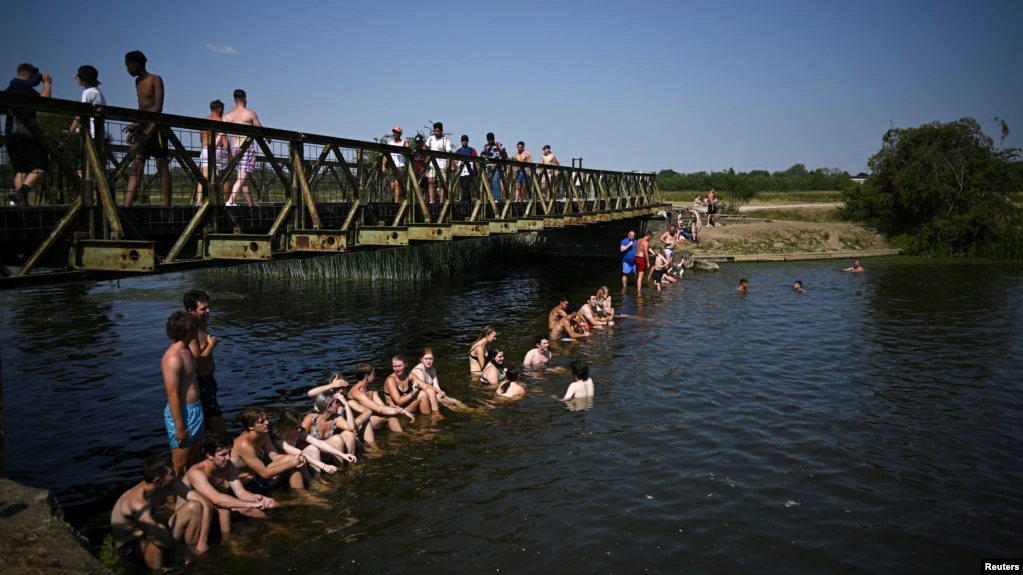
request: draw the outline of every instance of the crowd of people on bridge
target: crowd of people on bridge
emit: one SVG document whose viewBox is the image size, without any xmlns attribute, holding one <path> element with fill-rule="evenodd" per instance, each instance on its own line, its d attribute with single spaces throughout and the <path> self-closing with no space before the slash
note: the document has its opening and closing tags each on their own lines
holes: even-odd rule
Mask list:
<svg viewBox="0 0 1023 575">
<path fill-rule="evenodd" d="M 341 466 L 356 464 L 363 451 L 376 443 L 379 432 L 403 433 L 403 425 L 415 424 L 417 415 L 438 414 L 443 407 L 456 410 L 494 408 L 498 401 L 520 399 L 527 392 L 519 380 L 522 370 L 546 369 L 559 375 L 566 372 L 565 367 L 550 367 L 549 337 L 576 339 L 574 321 L 592 326 L 613 324 L 614 313 L 606 287 L 600 289 L 600 301 L 591 295 L 581 314 L 565 306 L 566 298 L 549 314 L 550 336 L 540 334 L 522 361 L 522 369 L 505 364 L 505 351 L 495 344 L 497 332 L 487 325 L 469 349 L 469 375 L 495 396 L 495 402 L 484 401 L 472 408 L 444 392 L 432 348 L 423 348 L 414 366 L 402 355 L 393 356 L 381 390 L 377 385 L 377 368 L 369 362 L 357 363 L 352 384 L 336 373 L 326 383 L 305 392 L 312 404 L 305 414 L 286 409 L 273 415 L 259 406 L 248 406 L 239 413 L 240 433 L 230 435 L 218 397 L 215 356 L 218 338 L 209 332 L 210 300 L 208 293 L 192 289 L 183 296 L 183 310 L 172 313 L 165 326 L 171 343 L 160 361 L 167 401 L 163 416 L 170 451 L 151 455 L 142 465 L 142 480 L 121 495 L 111 511 L 111 531 L 119 556 L 127 561 L 161 569 L 169 551 L 190 562 L 209 549 L 211 532 L 230 533 L 232 521 L 240 518 L 263 519 L 278 503 L 271 493 L 287 487 L 312 500 L 306 489 L 321 474 L 336 474 Z M 587 408 L 595 390 L 587 362 L 572 361 L 568 370 L 574 377 L 562 399 L 573 409 Z M 171 513 L 163 524 L 155 516 Z"/>
<path fill-rule="evenodd" d="M 40 187 L 50 166 L 49 151 L 36 138 L 24 120 L 36 118 L 35 112 L 7 110 L 5 127 L 6 142 L 11 164 L 15 173 L 14 188 L 6 193 L 9 205 L 28 205 L 29 195 Z M 222 177 L 225 206 L 236 206 L 239 194 L 243 194 L 248 205 L 255 206 L 251 191 L 252 177 L 256 164 L 256 144 L 243 147 L 244 136 L 200 131 L 201 148 L 197 164 L 204 178 L 208 178 L 210 162 L 214 162 L 217 172 L 224 175 L 234 158 L 240 155 L 234 166 L 236 177 L 233 183 Z M 139 121 L 124 126 L 125 141 L 134 150 L 124 196 L 124 207 L 131 207 L 135 202 L 147 160 L 154 159 L 164 205 L 172 205 L 171 155 L 164 134 Z M 454 148 L 443 130 L 443 124 L 437 121 L 429 138 L 418 135 L 410 141 L 403 139 L 401 126 L 393 127 L 390 145 L 470 156 L 533 163 L 533 157 L 520 140 L 512 157 L 491 132 L 486 135 L 486 143 L 479 153 L 469 145 L 469 136 L 461 135 L 461 148 Z M 468 202 L 478 167 L 474 162 L 462 162 L 460 167 L 443 159 L 432 161 L 425 155 L 412 155 L 411 168 L 416 181 L 430 203 L 445 202 L 446 179 L 441 176 L 459 171 L 460 200 Z M 146 55 L 136 50 L 125 54 L 125 69 L 135 80 L 138 110 L 163 113 L 165 91 L 162 77 L 148 72 Z M 513 191 L 505 190 L 504 167 L 486 166 L 487 181 L 495 200 L 525 201 L 529 198 L 532 168 L 512 167 Z M 22 63 L 6 89 L 7 93 L 45 98 L 52 97 L 52 77 L 29 63 Z M 256 127 L 262 126 L 257 113 L 248 106 L 247 93 L 239 88 L 232 93 L 234 108 L 225 114 L 225 105 L 219 98 L 210 102 L 210 113 L 203 119 Z M 81 102 L 99 106 L 107 104 L 101 89 L 98 70 L 92 65 L 83 65 L 77 70 L 76 81 L 83 88 Z M 406 169 L 405 155 L 396 153 L 384 155 L 380 170 L 389 177 L 395 203 L 402 201 L 400 181 Z M 535 172 L 546 200 L 550 201 L 553 176 L 551 169 L 537 168 Z M 560 166 L 559 161 L 549 145 L 544 145 L 540 166 Z M 63 135 L 81 135 L 80 117 L 75 119 Z M 203 186 L 200 182 L 196 194 L 197 206 L 203 202 Z M 209 144 L 212 137 L 214 145 L 214 158 L 209 158 Z M 90 120 L 89 135 L 95 137 L 95 123 Z M 85 163 L 78 168 L 80 177 Z"/>
</svg>

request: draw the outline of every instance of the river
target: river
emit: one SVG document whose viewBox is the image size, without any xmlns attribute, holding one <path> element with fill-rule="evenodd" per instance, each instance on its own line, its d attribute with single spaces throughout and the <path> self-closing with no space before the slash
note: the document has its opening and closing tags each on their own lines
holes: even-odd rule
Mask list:
<svg viewBox="0 0 1023 575">
<path fill-rule="evenodd" d="M 326 508 L 303 506 L 286 490 L 279 499 L 296 505 L 275 511 L 271 522 L 243 524 L 229 544 L 218 544 L 197 564 L 199 573 L 474 572 L 632 573 L 721 572 L 974 572 L 980 557 L 1023 557 L 1023 469 L 1022 308 L 1023 266 L 893 258 L 866 260 L 867 274 L 840 274 L 835 263 L 725 264 L 718 273 L 697 273 L 663 292 L 621 295 L 614 262 L 558 261 L 425 284 L 282 281 L 203 272 L 0 293 L 2 380 L 7 419 L 8 473 L 19 481 L 55 491 L 73 523 L 99 544 L 113 499 L 140 476 L 140 459 L 166 446 L 159 358 L 168 344 L 163 325 L 187 288 L 206 289 L 212 296 L 211 332 L 218 336 L 217 374 L 229 424 L 247 404 L 308 409 L 304 391 L 337 370 L 352 375 L 356 361 L 372 361 L 386 374 L 390 355 L 434 347 L 440 378 L 449 394 L 481 408 L 432 420 L 422 415 L 406 436 L 384 436 L 377 451 L 347 472 L 320 482 L 312 490 L 331 504 Z M 549 396 L 565 392 L 570 375 L 526 375 L 527 398 L 489 410 L 482 405 L 489 396 L 467 374 L 467 348 L 484 324 L 494 325 L 508 356 L 520 362 L 562 292 L 578 302 L 602 284 L 611 286 L 617 309 L 630 317 L 583 343 L 552 343 L 556 366 L 580 357 L 589 360 L 597 394 L 590 409 L 572 412 Z M 740 276 L 750 278 L 749 294 L 734 290 Z M 794 294 L 791 283 L 802 279 L 807 291 Z"/>
</svg>

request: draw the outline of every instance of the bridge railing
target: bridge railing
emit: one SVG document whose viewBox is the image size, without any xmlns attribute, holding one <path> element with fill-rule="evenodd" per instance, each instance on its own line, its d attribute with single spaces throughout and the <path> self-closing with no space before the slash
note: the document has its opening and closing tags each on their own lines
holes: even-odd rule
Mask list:
<svg viewBox="0 0 1023 575">
<path fill-rule="evenodd" d="M 607 171 L 496 160 L 264 127 L 257 127 L 108 106 L 98 107 L 72 101 L 29 97 L 0 93 L 0 109 L 12 111 L 30 130 L 34 139 L 49 153 L 51 167 L 40 190 L 30 196 L 28 209 L 44 207 L 67 210 L 17 272 L 25 276 L 53 246 L 73 233 L 75 241 L 150 241 L 134 227 L 135 220 L 124 196 L 137 156 L 160 143 L 168 153 L 170 195 L 163 194 L 163 178 L 154 159 L 145 160 L 133 206 L 168 205 L 192 210 L 181 234 L 166 253 L 153 256 L 153 266 L 182 258 L 211 257 L 209 235 L 244 235 L 254 233 L 252 224 L 272 210 L 273 225 L 257 234 L 268 236 L 266 247 L 260 245 L 259 258 L 271 251 L 287 251 L 296 247 L 289 235 L 296 230 L 319 233 L 336 232 L 335 250 L 361 245 L 390 245 L 396 237 L 381 235 L 377 242 L 371 232 L 383 229 L 435 225 L 523 222 L 524 229 L 541 229 L 542 221 L 554 226 L 559 221 L 610 213 L 623 213 L 657 205 L 661 199 L 652 173 Z M 257 208 L 248 208 L 245 194 L 234 197 L 240 207 L 224 206 L 238 168 L 254 152 L 249 188 Z M 198 167 L 204 134 L 226 134 L 231 143 L 226 166 L 217 165 L 219 137 L 206 138 L 207 168 Z M 69 136 L 60 132 L 78 115 L 81 134 Z M 1 184 L 11 190 L 11 167 L 5 156 Z"/>
</svg>

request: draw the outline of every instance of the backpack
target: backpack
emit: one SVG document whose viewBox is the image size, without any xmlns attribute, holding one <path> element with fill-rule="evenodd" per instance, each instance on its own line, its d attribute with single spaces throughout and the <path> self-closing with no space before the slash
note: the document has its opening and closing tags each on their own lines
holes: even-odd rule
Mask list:
<svg viewBox="0 0 1023 575">
<path fill-rule="evenodd" d="M 498 148 L 500 153 L 501 159 L 506 160 L 508 159 L 508 155 L 506 149 L 502 147 L 500 143 L 495 141 L 495 143 Z"/>
</svg>

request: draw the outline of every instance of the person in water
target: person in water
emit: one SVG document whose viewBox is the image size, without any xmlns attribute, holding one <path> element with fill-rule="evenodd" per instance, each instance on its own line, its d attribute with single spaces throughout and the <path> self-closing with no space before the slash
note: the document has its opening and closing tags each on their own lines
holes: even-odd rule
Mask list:
<svg viewBox="0 0 1023 575">
<path fill-rule="evenodd" d="M 500 385 L 496 391 L 496 396 L 511 399 L 516 399 L 521 397 L 525 394 L 525 390 L 517 381 L 520 374 L 519 370 L 515 367 L 511 367 L 506 370 L 504 383 Z"/>
<path fill-rule="evenodd" d="M 740 292 L 743 293 L 747 293 L 748 284 L 748 280 L 744 278 L 743 278 L 739 280 L 739 283 L 736 289 Z"/>
<path fill-rule="evenodd" d="M 363 440 L 371 444 L 375 443 L 375 430 L 386 424 L 393 432 L 402 433 L 402 426 L 396 417 L 404 415 L 412 422 L 416 421 L 414 415 L 401 407 L 386 405 L 372 385 L 375 379 L 375 369 L 370 363 L 359 363 L 356 367 L 356 384 L 350 388 L 348 399 L 350 407 L 361 416 L 369 412 L 369 424 L 365 426 Z"/>
<path fill-rule="evenodd" d="M 311 456 L 306 459 L 323 460 L 322 454 L 332 456 L 339 462 L 346 461 L 354 464 L 359 430 L 367 424 L 372 412 L 366 412 L 356 419 L 352 408 L 342 393 L 328 390 L 320 392 L 314 399 L 312 412 L 301 419 L 300 427 L 307 438 L 300 437 L 293 445 Z M 307 450 L 300 444 L 304 443 L 315 447 L 315 450 Z M 325 442 L 325 447 L 317 442 Z"/>
<path fill-rule="evenodd" d="M 163 568 L 166 550 L 181 555 L 187 564 L 193 562 L 196 554 L 201 555 L 208 550 L 207 540 L 213 515 L 211 505 L 195 491 L 189 489 L 177 478 L 169 457 L 164 454 L 150 456 L 143 464 L 143 480 L 121 495 L 112 509 L 110 520 L 111 531 L 118 554 L 124 561 L 136 563 L 143 562 L 151 569 L 159 570 Z M 165 525 L 158 524 L 153 515 L 154 511 L 159 509 L 170 496 L 178 496 L 178 506 Z"/>
<path fill-rule="evenodd" d="M 798 293 L 802 293 L 803 291 L 803 282 L 800 280 L 796 280 L 793 285 L 794 291 Z"/>
<path fill-rule="evenodd" d="M 569 299 L 565 296 L 561 296 L 560 303 L 550 311 L 548 319 L 548 328 L 549 330 L 554 328 L 558 321 L 567 315 L 566 310 L 569 305 Z"/>
<path fill-rule="evenodd" d="M 307 483 L 303 473 L 305 461 L 301 454 L 285 455 L 278 451 L 269 434 L 269 422 L 264 409 L 254 406 L 244 408 L 240 418 L 245 431 L 234 440 L 231 459 L 237 470 L 239 478 L 246 489 L 251 492 L 266 495 L 285 475 L 288 479 L 288 484 L 294 489 L 303 489 Z M 268 459 L 269 465 L 263 462 Z"/>
<path fill-rule="evenodd" d="M 560 339 L 578 339 L 584 337 L 588 337 L 589 333 L 582 329 L 580 323 L 585 323 L 584 319 L 580 317 L 577 309 L 570 307 L 566 310 L 569 314 L 562 318 L 552 329 L 550 333 L 550 338 L 555 340 Z"/>
<path fill-rule="evenodd" d="M 450 408 L 456 407 L 461 408 L 466 407 L 463 403 L 455 398 L 449 396 L 442 390 L 436 370 L 434 366 L 435 356 L 432 349 L 427 347 L 423 349 L 420 360 L 420 363 L 415 366 L 410 373 L 410 377 L 413 382 L 418 385 L 421 392 L 436 394 L 438 402 Z M 421 405 L 427 405 L 422 402 Z"/>
<path fill-rule="evenodd" d="M 164 422 L 171 449 L 173 466 L 178 477 L 183 477 L 187 466 L 198 461 L 200 457 L 202 439 L 205 432 L 203 409 L 200 389 L 197 380 L 197 361 L 189 346 L 189 342 L 196 339 L 200 325 L 197 318 L 183 311 L 175 311 L 168 319 L 165 332 L 173 342 L 162 357 L 161 366 L 167 399 L 167 405 L 164 411 Z"/>
<path fill-rule="evenodd" d="M 499 347 L 494 346 L 491 350 L 486 364 L 480 378 L 481 382 L 491 385 L 497 386 L 505 380 L 506 376 L 506 371 L 503 364 L 504 358 L 504 351 Z"/>
<path fill-rule="evenodd" d="M 565 401 L 578 398 L 586 398 L 594 396 L 594 384 L 589 375 L 589 366 L 584 360 L 577 360 L 571 363 L 571 370 L 575 380 L 568 388 L 565 396 L 561 399 Z"/>
<path fill-rule="evenodd" d="M 549 349 L 549 338 L 545 335 L 541 334 L 536 336 L 535 341 L 535 348 L 530 350 L 526 355 L 523 361 L 523 366 L 529 368 L 542 367 L 549 363 L 551 356 Z"/>
<path fill-rule="evenodd" d="M 325 385 L 314 387 L 307 392 L 308 397 L 312 399 L 316 397 L 321 393 L 327 391 L 338 391 L 343 388 L 349 386 L 349 383 L 339 374 L 334 373 L 331 377 L 329 383 Z"/>
<path fill-rule="evenodd" d="M 206 459 L 190 468 L 184 478 L 184 483 L 190 488 L 196 491 L 212 504 L 218 513 L 221 533 L 226 535 L 231 529 L 231 514 L 236 513 L 252 518 L 267 518 L 265 510 L 277 507 L 277 502 L 272 498 L 249 492 L 240 481 L 237 470 L 231 459 L 233 441 L 228 435 L 213 434 L 206 437 L 203 442 Z M 229 490 L 234 496 L 228 494 Z"/>
<path fill-rule="evenodd" d="M 610 293 L 606 285 L 601 287 L 596 294 L 598 306 L 597 311 L 600 316 L 607 321 L 612 321 L 614 318 L 615 310 L 612 306 Z"/>
<path fill-rule="evenodd" d="M 488 325 L 483 328 L 479 336 L 474 342 L 470 348 L 469 354 L 470 362 L 470 374 L 474 375 L 482 373 L 487 360 L 490 345 L 497 339 L 497 333 L 494 328 Z"/>
<path fill-rule="evenodd" d="M 597 309 L 598 305 L 596 295 L 591 294 L 587 298 L 586 303 L 580 308 L 579 313 L 586 322 L 589 329 L 596 327 L 612 326 L 615 323 L 611 320 L 605 320 L 598 317 Z"/>
<path fill-rule="evenodd" d="M 866 271 L 862 266 L 859 260 L 855 260 L 852 267 L 841 270 L 847 272 L 860 273 Z"/>
<path fill-rule="evenodd" d="M 417 384 L 411 380 L 407 371 L 407 363 L 403 356 L 397 355 L 392 358 L 392 374 L 387 377 L 384 386 L 385 401 L 390 405 L 397 406 L 414 413 L 420 409 L 420 404 L 424 401 L 431 401 L 426 392 L 421 393 Z M 436 395 L 433 395 L 434 406 L 427 406 L 425 413 L 435 412 L 440 410 L 436 403 Z"/>
</svg>

